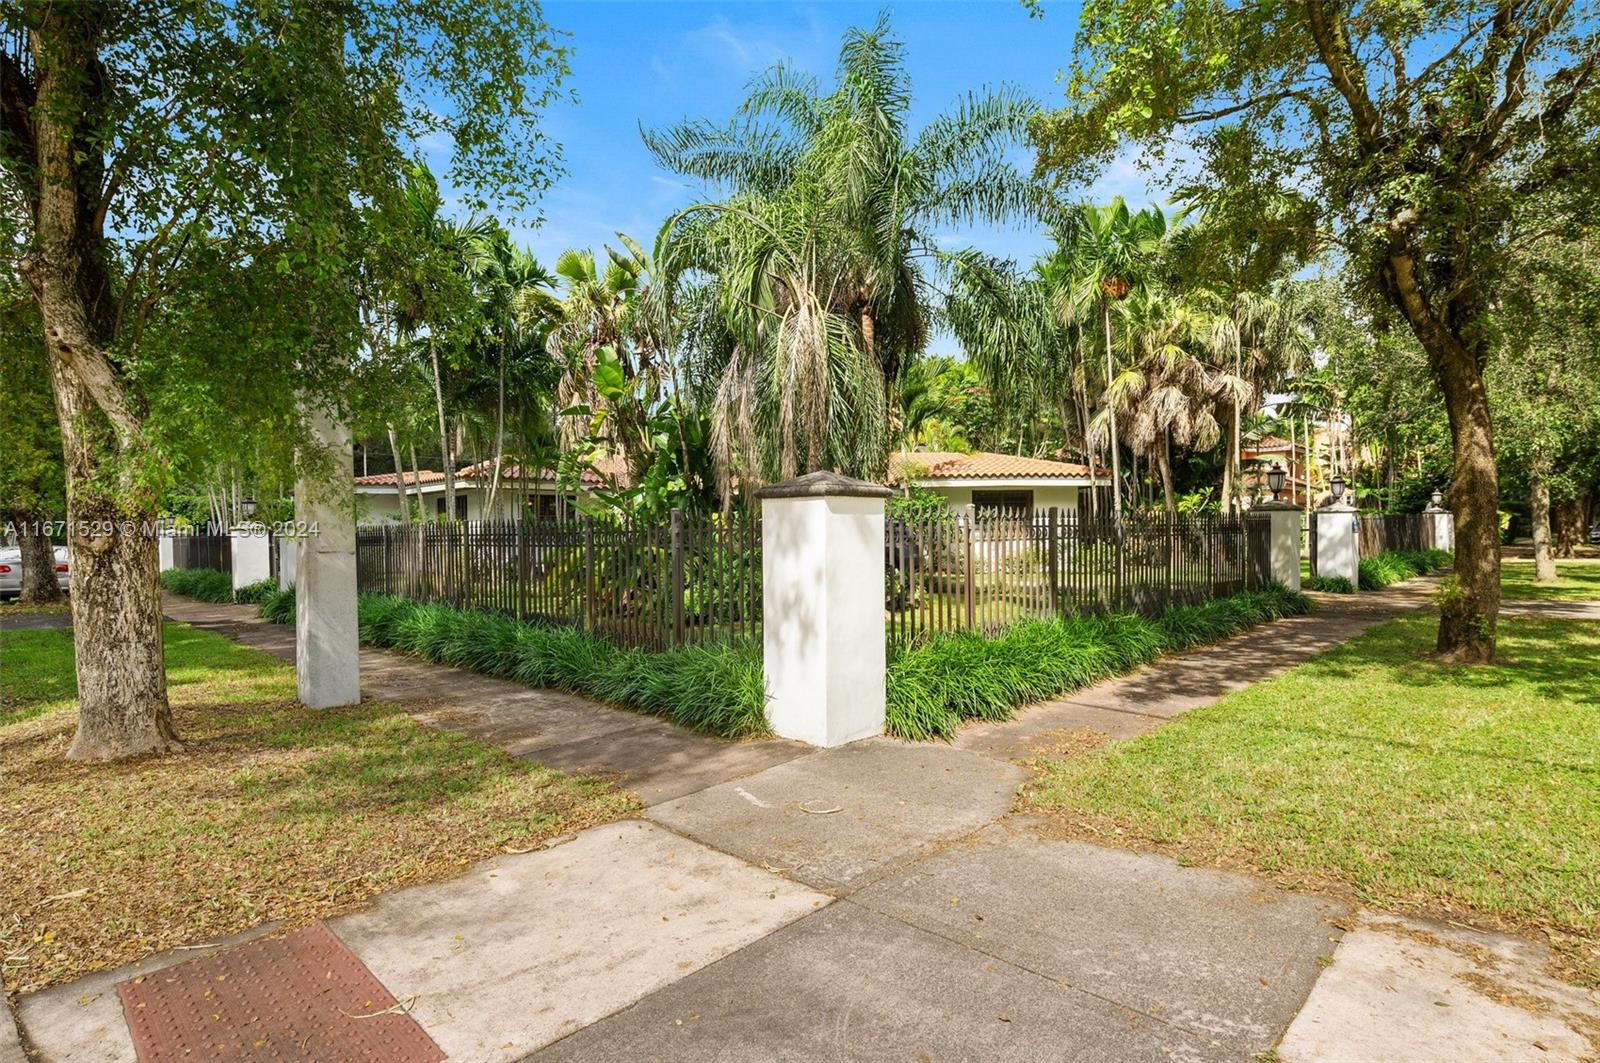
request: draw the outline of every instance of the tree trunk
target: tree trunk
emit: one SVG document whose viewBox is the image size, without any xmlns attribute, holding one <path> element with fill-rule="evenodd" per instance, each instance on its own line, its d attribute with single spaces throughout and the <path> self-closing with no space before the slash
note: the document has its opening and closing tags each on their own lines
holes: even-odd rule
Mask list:
<svg viewBox="0 0 1600 1063">
<path fill-rule="evenodd" d="M 395 427 L 391 422 L 386 426 L 388 441 L 390 446 L 395 477 L 395 483 L 400 512 L 400 521 L 403 526 L 409 527 L 411 523 L 410 507 L 404 468 Z"/>
<path fill-rule="evenodd" d="M 1541 456 L 1531 462 L 1529 500 L 1535 568 L 1535 581 L 1541 583 L 1554 583 L 1557 578 L 1556 565 L 1551 546 L 1549 474 L 1549 459 Z"/>
<path fill-rule="evenodd" d="M 1170 453 L 1170 437 L 1169 433 L 1164 432 L 1159 444 L 1157 456 L 1159 473 L 1161 477 L 1164 497 L 1164 507 L 1167 514 L 1171 516 L 1176 514 L 1176 506 L 1173 486 Z"/>
<path fill-rule="evenodd" d="M 496 519 L 496 508 L 501 482 L 504 447 L 506 348 L 505 340 L 502 335 L 499 346 L 499 355 L 497 389 L 497 406 L 496 427 L 492 476 L 485 515 L 487 519 Z"/>
<path fill-rule="evenodd" d="M 110 99 L 99 57 L 104 14 L 94 5 L 48 5 L 32 39 L 38 86 L 33 114 L 33 160 L 23 160 L 36 179 L 21 191 L 32 207 L 33 239 L 20 266 L 39 308 L 49 360 L 49 374 L 62 436 L 73 581 L 71 598 L 79 708 L 78 730 L 67 755 L 74 759 L 108 759 L 179 748 L 166 698 L 154 496 L 142 483 L 146 450 L 142 425 L 107 348 L 116 328 L 107 246 L 98 209 L 104 186 L 103 145 L 91 135 Z"/>
<path fill-rule="evenodd" d="M 1455 516 L 1455 574 L 1453 590 L 1441 600 L 1437 649 L 1445 658 L 1466 663 L 1486 663 L 1493 660 L 1500 595 L 1500 572 L 1498 510 L 1498 475 L 1494 456 L 1492 421 L 1482 374 L 1481 337 L 1472 343 L 1466 338 L 1471 325 L 1449 324 L 1435 314 L 1418 284 L 1416 259 L 1404 246 L 1394 249 L 1385 260 L 1381 276 L 1388 297 L 1404 315 L 1423 348 L 1443 394 L 1451 428 L 1453 465 L 1450 496 Z M 1482 303 L 1463 292 L 1461 307 Z M 1475 316 L 1458 311 L 1459 317 L 1470 322 Z"/>
<path fill-rule="evenodd" d="M 78 729 L 67 754 L 69 759 L 103 760 L 182 749 L 174 728 L 166 691 L 154 504 L 136 488 L 114 499 L 84 486 L 101 471 L 106 433 L 94 430 L 98 417 L 87 391 L 58 359 L 52 359 L 51 371 L 66 458 L 69 538 L 72 572 L 71 608 L 79 705 Z"/>
<path fill-rule="evenodd" d="M 37 513 L 12 513 L 7 518 L 15 527 L 20 550 L 21 583 L 19 603 L 29 605 L 42 605 L 59 603 L 62 598 L 55 570 L 54 548 L 44 526 L 44 519 Z"/>
<path fill-rule="evenodd" d="M 1106 350 L 1106 402 L 1108 413 L 1110 450 L 1112 469 L 1112 487 L 1113 515 L 1120 516 L 1122 511 L 1122 488 L 1116 412 L 1112 404 L 1110 389 L 1115 378 L 1112 345 L 1112 331 L 1108 303 L 1102 300 L 1102 313 Z"/>
<path fill-rule="evenodd" d="M 1221 504 L 1223 515 L 1231 515 L 1235 512 L 1234 497 L 1235 492 L 1234 481 L 1234 458 L 1237 448 L 1239 413 L 1236 401 L 1231 410 L 1230 442 L 1224 462 L 1221 490 L 1222 496 Z"/>
<path fill-rule="evenodd" d="M 1590 497 L 1586 492 L 1569 499 L 1563 500 L 1554 507 L 1555 524 L 1554 531 L 1555 548 L 1554 553 L 1556 557 L 1567 559 L 1575 557 L 1577 546 L 1586 540 Z"/>
<path fill-rule="evenodd" d="M 429 346 L 441 449 L 446 501 L 446 519 L 454 520 L 456 516 L 456 496 L 455 473 L 442 389 L 441 364 L 438 356 L 435 338 L 430 331 Z"/>
</svg>

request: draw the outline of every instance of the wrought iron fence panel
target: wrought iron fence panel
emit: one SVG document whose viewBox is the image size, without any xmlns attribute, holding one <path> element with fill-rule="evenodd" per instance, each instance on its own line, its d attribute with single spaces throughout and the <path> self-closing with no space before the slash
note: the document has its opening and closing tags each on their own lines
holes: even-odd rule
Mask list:
<svg viewBox="0 0 1600 1063">
<path fill-rule="evenodd" d="M 692 518 L 675 511 L 668 523 L 648 524 L 580 518 L 568 520 L 449 521 L 361 527 L 357 535 L 357 589 L 501 613 L 538 623 L 583 627 L 627 647 L 661 649 L 757 635 L 761 616 L 761 542 L 759 518 L 741 515 Z"/>
</svg>

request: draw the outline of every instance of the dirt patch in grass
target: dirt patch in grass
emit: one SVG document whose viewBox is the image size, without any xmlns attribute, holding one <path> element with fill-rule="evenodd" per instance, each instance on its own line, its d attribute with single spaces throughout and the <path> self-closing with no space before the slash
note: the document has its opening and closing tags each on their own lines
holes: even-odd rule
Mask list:
<svg viewBox="0 0 1600 1063">
<path fill-rule="evenodd" d="M 177 726 L 189 746 L 186 753 L 103 766 L 65 762 L 76 714 L 57 683 L 23 688 L 44 710 L 0 728 L 0 863 L 0 949 L 7 988 L 24 993 L 180 945 L 191 945 L 278 920 L 286 929 L 356 907 L 383 891 L 454 876 L 478 859 L 538 847 L 546 840 L 627 814 L 637 803 L 604 779 L 563 776 L 466 737 L 427 729 L 394 705 L 372 702 L 347 710 L 312 712 L 295 703 L 293 669 L 217 635 L 174 624 L 167 627 L 169 689 Z M 14 695 L 10 665 L 15 656 L 32 660 L 27 675 L 39 675 L 51 656 L 71 674 L 71 633 L 66 631 L 4 632 L 7 671 L 0 681 Z"/>
<path fill-rule="evenodd" d="M 1585 621 L 1522 617 L 1501 619 L 1502 664 L 1464 667 L 1432 659 L 1435 620 L 1418 615 L 1387 622 L 1338 650 L 1192 712 L 1151 734 L 1084 755 L 1040 757 L 1021 801 L 1055 835 L 1165 852 L 1184 862 L 1247 871 L 1283 887 L 1341 895 L 1368 907 L 1541 936 L 1558 952 L 1562 976 L 1586 985 L 1600 984 L 1600 625 Z"/>
</svg>

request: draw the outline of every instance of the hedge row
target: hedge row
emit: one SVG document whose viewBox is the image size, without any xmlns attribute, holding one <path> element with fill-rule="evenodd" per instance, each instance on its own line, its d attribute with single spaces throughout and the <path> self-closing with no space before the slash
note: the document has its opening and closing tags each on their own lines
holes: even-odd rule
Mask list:
<svg viewBox="0 0 1600 1063">
<path fill-rule="evenodd" d="M 277 581 L 269 579 L 254 582 L 234 591 L 231 574 L 212 569 L 166 569 L 158 576 L 162 589 L 210 603 L 257 604 L 278 591 Z"/>
<path fill-rule="evenodd" d="M 1328 593 L 1349 594 L 1356 592 L 1356 587 L 1348 578 L 1341 576 L 1311 576 L 1302 580 L 1302 587 L 1305 590 Z"/>
<path fill-rule="evenodd" d="M 1124 673 L 1162 654 L 1225 638 L 1254 624 L 1310 611 L 1306 596 L 1275 585 L 1261 591 L 1243 593 L 1196 606 L 1173 607 L 1155 621 L 1128 614 L 1022 621 L 993 638 L 964 632 L 945 636 L 898 654 L 888 664 L 888 732 L 909 739 L 951 738 L 963 719 L 1007 719 L 1016 708 Z"/>
<path fill-rule="evenodd" d="M 1430 549 L 1417 551 L 1385 551 L 1358 562 L 1360 590 L 1380 590 L 1394 583 L 1431 573 L 1447 566 L 1452 562 L 1453 556 L 1449 551 Z"/>
<path fill-rule="evenodd" d="M 768 733 L 761 651 L 756 641 L 655 652 L 625 649 L 576 628 L 535 624 L 493 613 L 414 602 L 404 598 L 364 594 L 357 599 L 361 641 L 540 687 L 563 689 L 667 717 L 680 725 L 733 738 Z M 906 739 L 951 738 L 963 719 L 1005 719 L 1019 706 L 1120 675 L 1164 653 L 1222 639 L 1255 624 L 1310 610 L 1306 597 L 1277 585 L 1195 606 L 1174 607 L 1154 621 L 1128 614 L 1021 621 L 994 638 L 967 633 L 952 634 L 892 655 L 887 674 L 887 731 Z M 273 589 L 261 597 L 260 615 L 278 623 L 294 622 L 294 591 Z"/>
<path fill-rule="evenodd" d="M 682 726 L 731 738 L 768 733 L 760 645 L 749 641 L 652 652 L 622 648 L 577 628 L 529 623 L 496 613 L 415 602 L 401 597 L 363 594 L 358 597 L 358 622 L 362 642 L 401 650 L 423 658 L 540 687 L 566 690 L 663 716 Z M 261 604 L 262 617 L 287 624 L 295 618 L 293 589 L 270 594 Z"/>
</svg>

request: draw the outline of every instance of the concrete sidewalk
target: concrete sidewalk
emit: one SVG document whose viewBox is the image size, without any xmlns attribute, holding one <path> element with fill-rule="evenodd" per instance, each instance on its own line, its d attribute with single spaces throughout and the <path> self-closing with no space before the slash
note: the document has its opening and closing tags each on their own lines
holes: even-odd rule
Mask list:
<svg viewBox="0 0 1600 1063">
<path fill-rule="evenodd" d="M 1336 1060 L 1379 1055 L 1471 1060 L 1462 1040 L 1544 1059 L 1579 1059 L 1585 1021 L 1600 1029 L 1600 1008 L 1578 991 L 1529 980 L 1541 961 L 1535 945 L 1485 936 L 1459 948 L 1427 927 L 1384 925 L 1334 899 L 1282 892 L 1246 875 L 1182 866 L 1166 857 L 1055 839 L 1010 809 L 1025 771 L 1015 763 L 1048 730 L 1090 727 L 1124 738 L 1310 657 L 1397 613 L 1425 606 L 1431 583 L 1416 580 L 1381 596 L 1320 597 L 1318 614 L 1259 628 L 1229 643 L 1156 662 L 1134 674 L 1026 711 L 1014 722 L 964 729 L 955 744 L 912 744 L 879 738 L 824 752 L 781 742 L 728 743 L 684 733 L 648 717 L 369 649 L 363 651 L 363 688 L 439 725 L 479 736 L 546 764 L 615 771 L 645 797 L 644 818 L 594 828 L 553 849 L 484 861 L 456 880 L 394 892 L 328 926 L 449 1058 L 471 1060 L 1151 1059 L 1246 1060 L 1277 1049 L 1285 1060 Z M 195 957 L 190 950 L 29 996 L 19 1003 L 24 1029 L 47 1060 L 133 1060 L 115 984 Z M 243 608 L 172 601 L 168 614 L 292 657 L 292 630 L 255 621 Z M 1442 1032 L 1470 1017 L 1472 1034 Z"/>
</svg>

